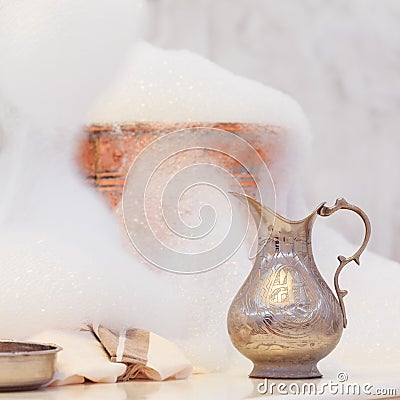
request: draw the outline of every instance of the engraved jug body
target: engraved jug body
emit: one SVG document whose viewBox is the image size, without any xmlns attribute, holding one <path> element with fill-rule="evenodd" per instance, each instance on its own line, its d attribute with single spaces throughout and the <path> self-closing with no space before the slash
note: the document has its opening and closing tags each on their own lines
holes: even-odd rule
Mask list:
<svg viewBox="0 0 400 400">
<path fill-rule="evenodd" d="M 327 207 L 323 204 L 317 208 L 307 217 L 299 221 L 291 221 L 280 216 L 248 196 L 235 194 L 239 198 L 247 203 L 254 218 L 259 224 L 258 237 L 259 241 L 257 254 L 252 270 L 231 304 L 228 314 L 228 331 L 233 345 L 255 365 L 249 377 L 268 378 L 310 378 L 322 376 L 317 367 L 317 362 L 329 354 L 339 342 L 346 320 L 343 298 L 347 292 L 339 288 L 338 277 L 341 270 L 348 262 L 355 260 L 358 264 L 361 252 L 365 249 L 370 233 L 370 225 L 367 217 L 360 209 L 347 203 L 344 199 L 338 199 L 334 207 Z M 311 234 L 313 223 L 318 215 L 325 216 L 343 208 L 355 211 L 363 218 L 366 228 L 364 243 L 356 254 L 348 258 L 339 255 L 340 264 L 335 275 L 335 286 L 338 299 L 332 292 L 318 270 L 313 257 L 311 242 Z"/>
</svg>

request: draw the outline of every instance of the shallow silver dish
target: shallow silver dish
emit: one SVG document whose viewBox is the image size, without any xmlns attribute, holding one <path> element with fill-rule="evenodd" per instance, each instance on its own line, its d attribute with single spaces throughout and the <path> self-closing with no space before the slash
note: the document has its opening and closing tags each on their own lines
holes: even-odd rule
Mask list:
<svg viewBox="0 0 400 400">
<path fill-rule="evenodd" d="M 27 342 L 21 342 L 9 340 L 0 340 L 0 391 L 34 390 L 50 381 L 54 374 L 57 354 L 62 348 L 56 345 Z"/>
</svg>

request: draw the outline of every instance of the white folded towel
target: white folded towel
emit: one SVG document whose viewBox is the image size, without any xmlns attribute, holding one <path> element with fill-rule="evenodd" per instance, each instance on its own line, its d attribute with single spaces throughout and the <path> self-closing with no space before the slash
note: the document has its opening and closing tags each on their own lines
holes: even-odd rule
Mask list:
<svg viewBox="0 0 400 400">
<path fill-rule="evenodd" d="M 58 354 L 55 375 L 47 386 L 57 386 L 84 383 L 86 381 L 105 383 L 111 383 L 139 378 L 145 378 L 153 380 L 164 380 L 169 378 L 182 379 L 186 378 L 192 373 L 192 366 L 178 347 L 173 343 L 151 332 L 130 329 L 119 335 L 101 326 L 88 331 L 73 331 L 47 330 L 28 338 L 29 341 L 49 343 L 55 343 L 64 349 Z M 140 352 L 142 356 L 140 360 L 137 356 Z"/>
</svg>

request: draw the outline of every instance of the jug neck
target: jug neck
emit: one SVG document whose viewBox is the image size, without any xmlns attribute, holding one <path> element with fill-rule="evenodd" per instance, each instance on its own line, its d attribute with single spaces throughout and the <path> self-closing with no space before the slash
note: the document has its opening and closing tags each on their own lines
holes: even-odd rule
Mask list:
<svg viewBox="0 0 400 400">
<path fill-rule="evenodd" d="M 291 257 L 295 254 L 301 258 L 305 258 L 310 254 L 311 246 L 311 235 L 303 231 L 295 233 L 296 232 L 291 232 L 290 234 L 284 233 L 277 235 L 272 234 L 267 238 L 260 240 L 258 246 L 258 256 L 265 258 L 271 258 L 277 254 L 287 255 Z"/>
<path fill-rule="evenodd" d="M 307 253 L 311 245 L 311 233 L 314 222 L 322 205 L 320 205 L 307 216 L 303 219 L 298 221 L 293 221 L 285 218 L 266 207 L 254 199 L 246 195 L 234 193 L 235 196 L 248 205 L 251 213 L 258 227 L 258 234 L 259 252 L 265 250 L 267 253 L 287 250 L 289 252 L 293 253 L 294 250 L 296 254 Z"/>
<path fill-rule="evenodd" d="M 318 207 L 304 219 L 297 221 L 292 221 L 283 217 L 278 214 L 274 213 L 274 221 L 273 225 L 268 223 L 269 228 L 267 231 L 264 229 L 259 229 L 259 251 L 261 255 L 267 257 L 277 253 L 292 255 L 295 254 L 303 258 L 309 256 L 311 253 L 311 239 L 312 229 L 317 215 Z M 265 217 L 261 219 L 260 224 L 265 223 Z M 268 210 L 269 214 L 273 213 L 272 210 Z"/>
</svg>

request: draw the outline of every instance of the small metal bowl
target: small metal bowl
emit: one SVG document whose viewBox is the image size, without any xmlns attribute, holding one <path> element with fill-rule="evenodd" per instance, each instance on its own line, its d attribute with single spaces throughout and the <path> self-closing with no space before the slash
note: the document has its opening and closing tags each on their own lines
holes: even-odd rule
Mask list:
<svg viewBox="0 0 400 400">
<path fill-rule="evenodd" d="M 0 391 L 7 391 L 30 390 L 36 389 L 50 381 L 54 374 L 57 354 L 62 348 L 56 345 L 27 342 L 21 342 L 9 340 L 0 340 Z"/>
</svg>

